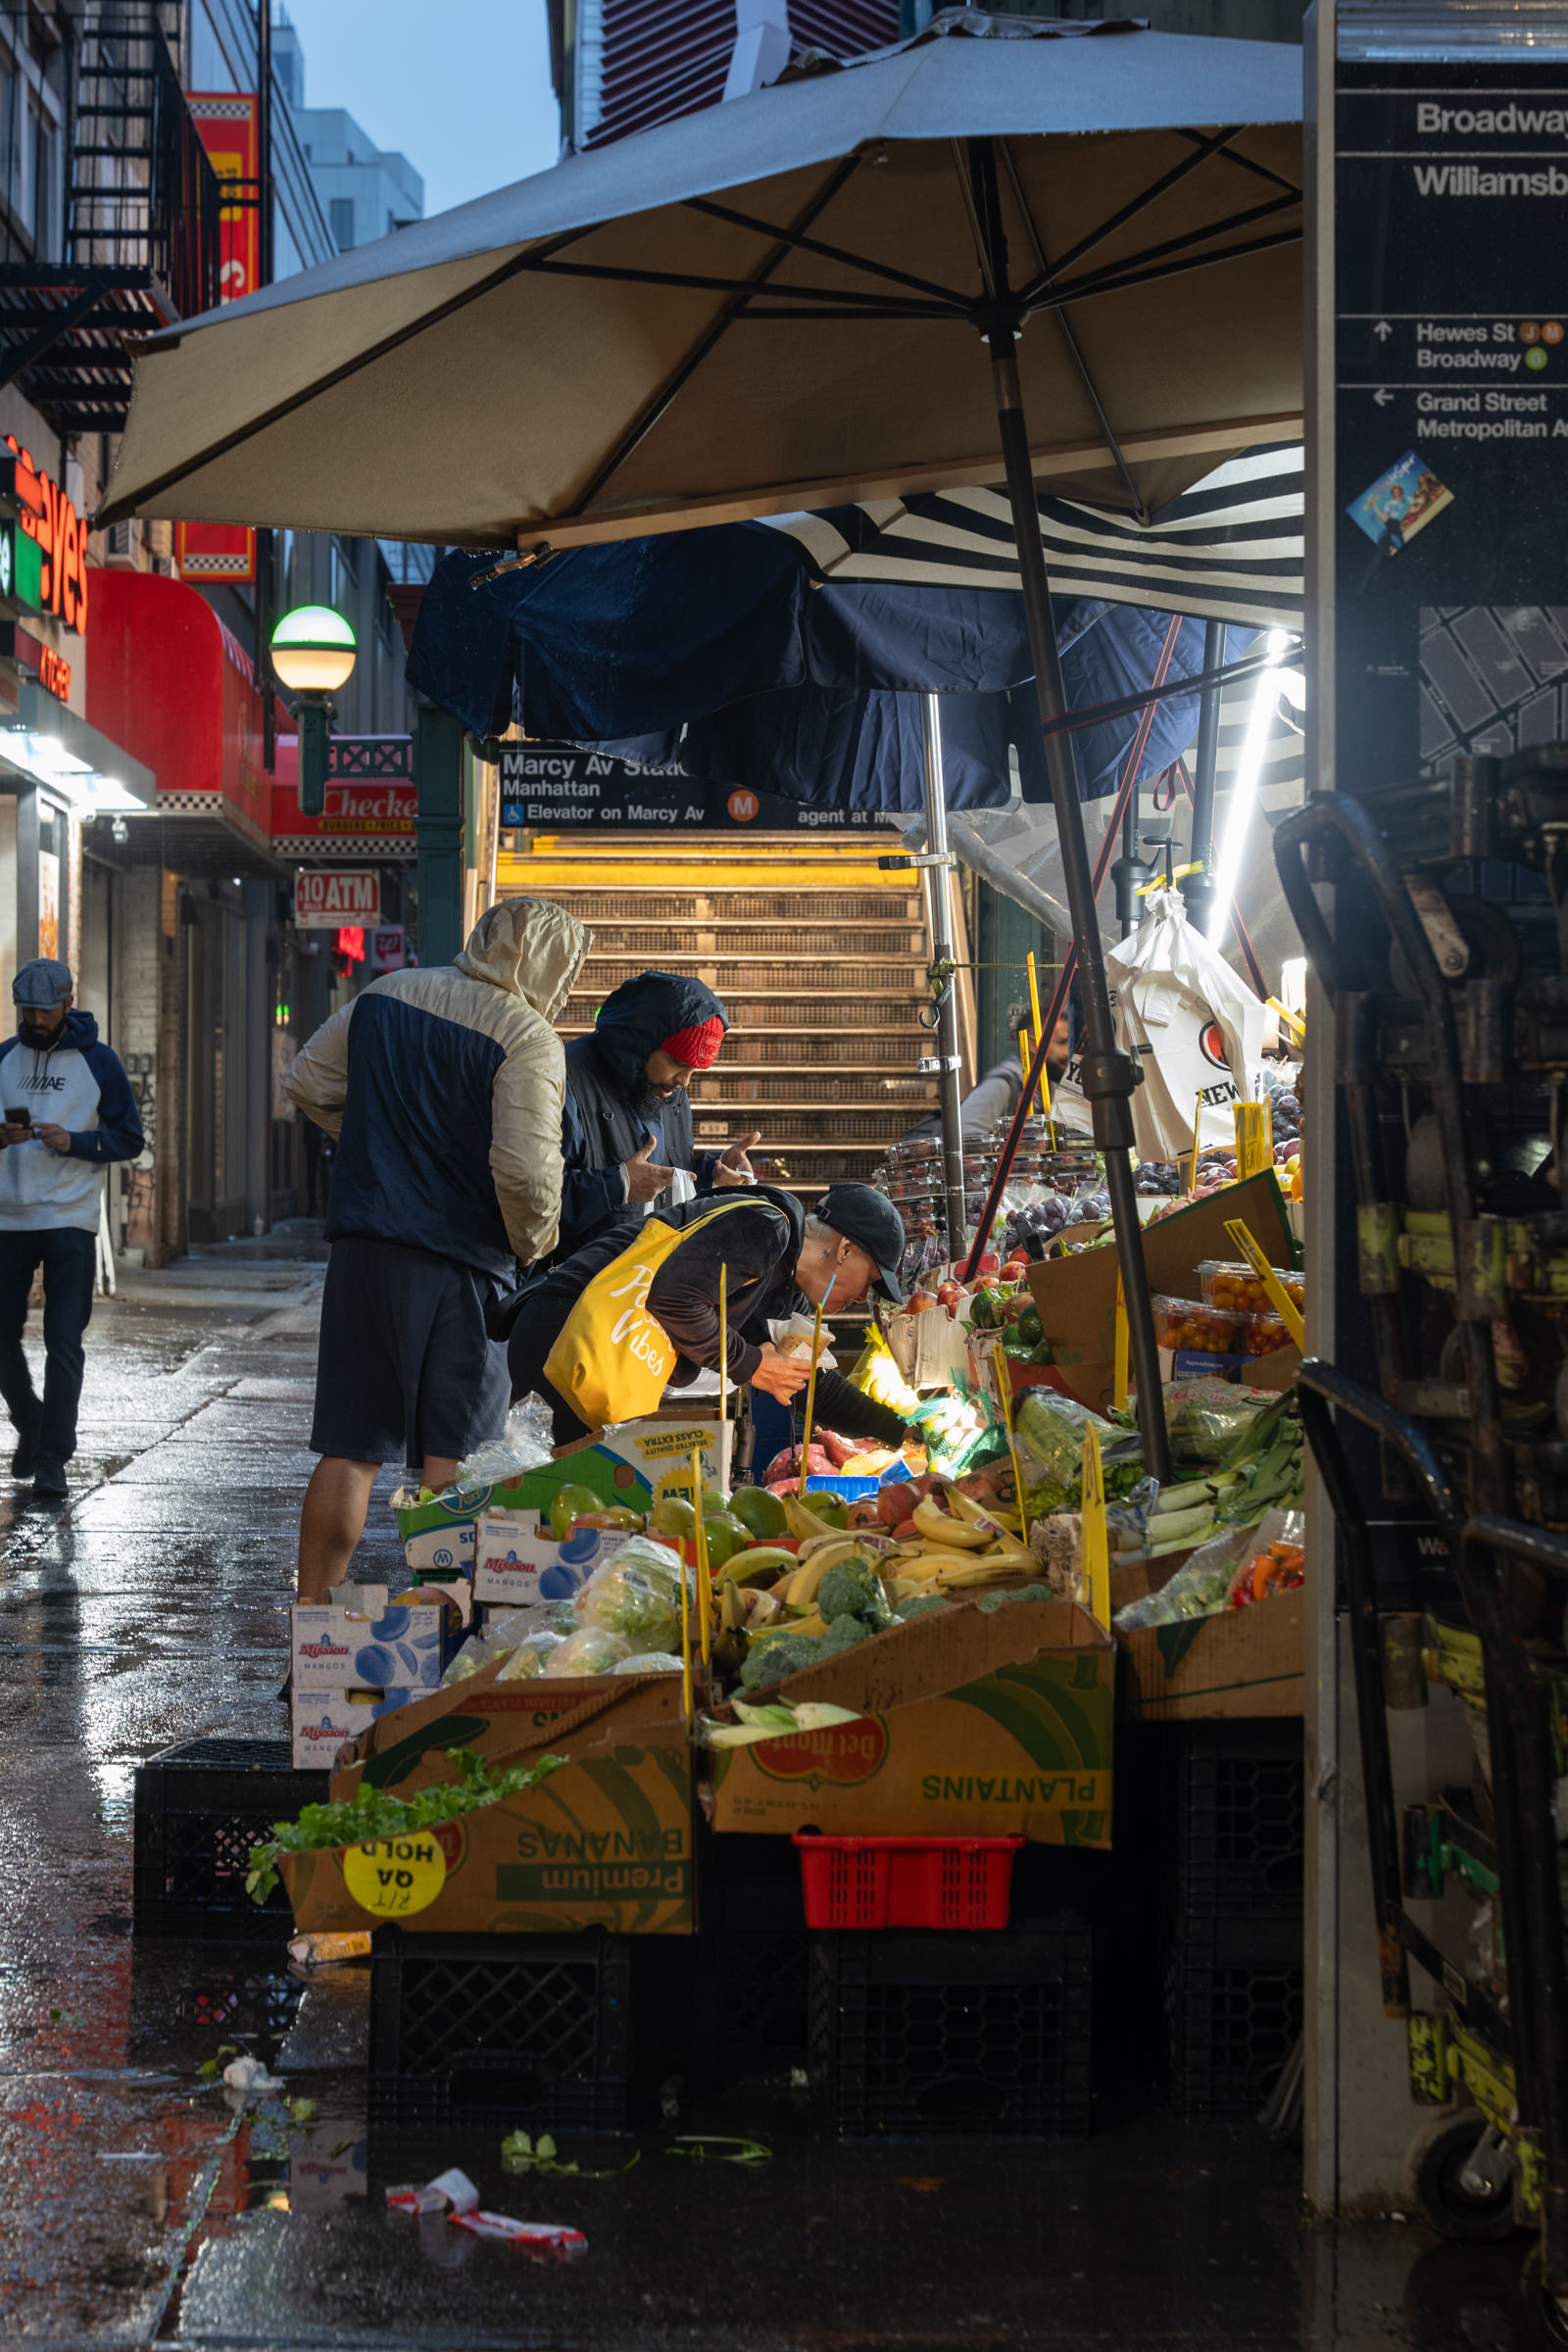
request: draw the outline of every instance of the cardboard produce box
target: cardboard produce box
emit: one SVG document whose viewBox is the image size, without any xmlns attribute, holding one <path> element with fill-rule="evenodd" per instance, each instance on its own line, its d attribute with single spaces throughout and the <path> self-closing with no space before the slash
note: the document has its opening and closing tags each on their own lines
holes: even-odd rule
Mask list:
<svg viewBox="0 0 1568 2352">
<path fill-rule="evenodd" d="M 552 1599 L 567 1599 L 626 1543 L 627 1536 L 619 1531 L 585 1528 L 575 1531 L 564 1542 L 556 1542 L 534 1514 L 491 1509 L 479 1515 L 476 1528 L 473 1592 L 476 1600 L 521 1606 Z"/>
<path fill-rule="evenodd" d="M 502 1509 L 539 1513 L 564 1484 L 588 1486 L 607 1504 L 622 1504 L 645 1513 L 663 1490 L 690 1492 L 690 1452 L 700 1449 L 704 1480 L 712 1485 L 726 1485 L 735 1426 L 692 1414 L 662 1410 L 649 1417 L 609 1426 L 560 1450 L 552 1460 L 513 1480 L 473 1489 L 451 1489 L 429 1501 L 397 1510 L 395 1516 L 406 1550 L 412 1539 L 433 1533 L 456 1539 L 466 1530 L 470 1544 L 479 1513 Z"/>
<path fill-rule="evenodd" d="M 678 1675 L 496 1682 L 497 1666 L 372 1724 L 358 1742 L 360 1754 L 332 1782 L 333 1797 L 351 1796 L 365 1778 L 401 1795 L 458 1777 L 447 1750 L 468 1748 L 497 1766 L 556 1753 L 568 1760 L 538 1786 L 425 1834 L 445 1858 L 445 1879 L 434 1900 L 399 1921 L 409 1932 L 570 1933 L 601 1927 L 612 1933 L 688 1935 L 695 1929 L 693 1778 Z M 301 1932 L 332 1932 L 376 1924 L 348 1888 L 342 1848 L 283 1857 L 281 1867 Z"/>
<path fill-rule="evenodd" d="M 1100 1411 L 1110 1395 L 1119 1262 L 1113 1242 L 1078 1254 L 1030 1265 L 1027 1279 L 1054 1363 L 1079 1400 Z M 1146 1228 L 1141 1239 L 1152 1294 L 1198 1298 L 1197 1266 L 1205 1258 L 1234 1256 L 1236 1250 L 1225 1230 L 1227 1220 L 1244 1220 L 1273 1264 L 1293 1265 L 1295 1250 L 1284 1199 L 1272 1170 L 1206 1197 Z"/>
<path fill-rule="evenodd" d="M 837 1834 L 1022 1836 L 1038 1842 L 1107 1848 L 1110 1844 L 1114 1643 L 1087 1610 L 1067 1601 L 1013 1600 L 989 1609 L 977 1600 L 920 1616 L 779 1685 L 780 1697 L 828 1701 L 857 1710 L 861 1719 L 821 1732 L 711 1752 L 711 1824 L 716 1831 L 784 1835 L 810 1827 Z"/>
<path fill-rule="evenodd" d="M 459 1614 L 451 1599 L 430 1590 L 408 1596 L 373 1614 L 328 1604 L 294 1604 L 290 1609 L 292 1689 L 295 1694 L 331 1692 L 355 1687 L 435 1689 L 458 1647 Z"/>
<path fill-rule="evenodd" d="M 1118 1634 L 1125 1704 L 1131 1715 L 1143 1721 L 1295 1716 L 1303 1713 L 1305 1587 L 1274 1594 L 1244 1609 Z"/>
</svg>

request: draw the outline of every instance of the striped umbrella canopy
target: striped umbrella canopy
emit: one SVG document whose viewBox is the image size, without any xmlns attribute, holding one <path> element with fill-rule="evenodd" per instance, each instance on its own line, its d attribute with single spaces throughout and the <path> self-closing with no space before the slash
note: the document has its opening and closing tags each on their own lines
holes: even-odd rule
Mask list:
<svg viewBox="0 0 1568 2352">
<path fill-rule="evenodd" d="M 1303 448 L 1298 443 L 1255 450 L 1226 463 L 1146 520 L 1050 496 L 1038 499 L 1042 541 L 1054 592 L 1264 627 L 1299 628 L 1304 607 Z M 1011 506 L 1001 489 L 971 488 L 770 518 L 771 526 L 794 538 L 819 577 L 841 583 L 1018 590 L 1021 580 Z"/>
</svg>

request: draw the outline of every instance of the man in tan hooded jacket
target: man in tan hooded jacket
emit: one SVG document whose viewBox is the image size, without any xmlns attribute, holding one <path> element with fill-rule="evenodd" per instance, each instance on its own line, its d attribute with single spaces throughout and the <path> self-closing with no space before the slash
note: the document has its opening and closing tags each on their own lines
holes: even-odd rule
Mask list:
<svg viewBox="0 0 1568 2352">
<path fill-rule="evenodd" d="M 313 1446 L 320 1456 L 306 1494 L 300 1535 L 299 1598 L 318 1601 L 342 1575 L 360 1540 L 377 1468 L 401 1454 L 417 1480 L 436 1489 L 450 1483 L 459 1459 L 504 1427 L 510 1392 L 505 1353 L 484 1332 L 485 1308 L 514 1271 L 548 1255 L 557 1239 L 561 1198 L 564 1053 L 553 1030 L 591 944 L 591 933 L 560 906 L 519 898 L 489 908 L 453 966 L 395 971 L 370 985 L 320 1028 L 298 1055 L 286 1084 L 299 1109 L 339 1139 L 326 1232 L 332 1247 L 323 1295 Z"/>
</svg>

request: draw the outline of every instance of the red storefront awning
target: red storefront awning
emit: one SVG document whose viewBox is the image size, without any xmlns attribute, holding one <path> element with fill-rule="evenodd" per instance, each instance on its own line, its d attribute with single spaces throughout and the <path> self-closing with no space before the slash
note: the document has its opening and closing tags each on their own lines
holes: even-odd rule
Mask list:
<svg viewBox="0 0 1568 2352">
<path fill-rule="evenodd" d="M 87 718 L 157 772 L 159 814 L 185 817 L 206 815 L 222 820 L 256 849 L 270 852 L 273 780 L 263 767 L 262 702 L 251 659 L 200 593 L 177 580 L 158 574 L 93 567 L 87 667 Z M 293 732 L 277 746 L 276 784 L 295 789 Z M 280 704 L 273 704 L 280 727 L 292 725 Z"/>
</svg>

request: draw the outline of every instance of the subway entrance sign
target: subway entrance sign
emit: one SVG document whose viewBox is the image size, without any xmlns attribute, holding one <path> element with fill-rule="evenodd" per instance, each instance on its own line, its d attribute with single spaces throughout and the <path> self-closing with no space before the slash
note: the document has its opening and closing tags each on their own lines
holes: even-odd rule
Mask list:
<svg viewBox="0 0 1568 2352">
<path fill-rule="evenodd" d="M 295 922 L 298 927 L 327 928 L 378 926 L 380 922 L 380 878 L 375 868 L 301 870 L 295 885 Z"/>
</svg>

